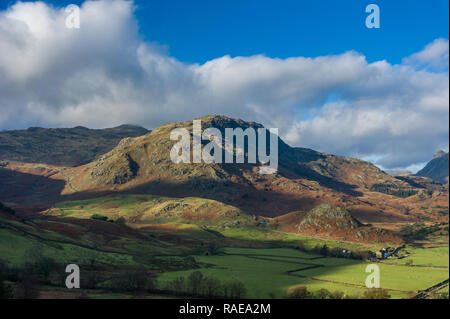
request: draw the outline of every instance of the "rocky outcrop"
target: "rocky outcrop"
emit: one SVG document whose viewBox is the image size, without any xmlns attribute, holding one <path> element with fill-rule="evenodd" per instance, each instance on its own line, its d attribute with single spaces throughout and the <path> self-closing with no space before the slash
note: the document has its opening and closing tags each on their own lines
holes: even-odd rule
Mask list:
<svg viewBox="0 0 450 319">
<path fill-rule="evenodd" d="M 349 212 L 342 208 L 328 204 L 323 204 L 308 212 L 300 223 L 298 227 L 300 231 L 307 228 L 316 228 L 325 230 L 340 229 L 345 230 L 356 229 L 361 226 L 360 222 L 351 216 Z"/>
<path fill-rule="evenodd" d="M 139 169 L 139 165 L 134 161 L 130 155 L 125 153 L 126 154 L 114 154 L 110 156 L 105 156 L 100 159 L 96 164 L 94 168 L 91 172 L 91 176 L 99 179 L 103 184 L 108 185 L 117 185 L 124 184 L 130 181 L 136 177 Z"/>
</svg>

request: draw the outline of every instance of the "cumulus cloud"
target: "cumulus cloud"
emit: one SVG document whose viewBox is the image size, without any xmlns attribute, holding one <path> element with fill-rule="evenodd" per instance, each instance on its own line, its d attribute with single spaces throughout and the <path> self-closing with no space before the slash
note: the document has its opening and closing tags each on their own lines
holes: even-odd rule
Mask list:
<svg viewBox="0 0 450 319">
<path fill-rule="evenodd" d="M 66 11 L 38 2 L 17 3 L 0 14 L 0 130 L 31 126 L 71 126 L 108 127 L 125 123 L 133 123 L 152 128 L 164 123 L 185 120 L 208 114 L 222 114 L 260 122 L 267 126 L 279 128 L 282 137 L 295 146 L 311 147 L 320 151 L 369 159 L 386 168 L 406 167 L 427 161 L 437 149 L 448 148 L 449 83 L 448 72 L 445 68 L 445 53 L 448 67 L 448 40 L 438 39 L 416 54 L 405 58 L 401 65 L 393 65 L 384 60 L 369 64 L 362 53 L 352 52 L 314 58 L 296 57 L 285 59 L 269 58 L 265 56 L 237 57 L 224 56 L 201 64 L 185 64 L 170 56 L 159 44 L 143 42 L 140 36 L 132 2 L 121 0 L 86 1 L 81 8 L 81 29 L 69 29 L 65 27 Z"/>
<path fill-rule="evenodd" d="M 403 59 L 402 63 L 411 65 L 417 68 L 427 68 L 431 70 L 443 70 L 448 69 L 449 65 L 449 43 L 448 39 L 444 39 L 440 38 L 435 40 L 431 43 L 426 46 L 423 50 Z"/>
</svg>

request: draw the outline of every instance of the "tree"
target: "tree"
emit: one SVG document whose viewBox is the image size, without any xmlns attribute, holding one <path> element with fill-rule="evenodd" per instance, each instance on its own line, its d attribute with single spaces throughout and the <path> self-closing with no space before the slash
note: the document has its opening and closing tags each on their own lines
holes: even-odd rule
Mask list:
<svg viewBox="0 0 450 319">
<path fill-rule="evenodd" d="M 15 211 L 12 209 L 6 206 L 2 203 L 0 201 L 0 210 L 8 213 L 12 215 L 15 215 Z"/>
<path fill-rule="evenodd" d="M 108 221 L 108 217 L 100 214 L 93 214 L 91 217 L 91 219 L 103 221 Z"/>
<path fill-rule="evenodd" d="M 81 282 L 82 280 L 81 286 L 86 289 L 95 289 L 100 282 L 102 282 L 102 278 L 99 273 L 93 272 L 91 273 L 85 273 L 81 278 Z"/>
<path fill-rule="evenodd" d="M 246 287 L 245 286 L 242 282 L 236 281 L 231 284 L 230 291 L 230 298 L 235 299 L 241 299 L 245 298 L 247 291 Z"/>
<path fill-rule="evenodd" d="M 43 251 L 42 245 L 38 244 L 34 244 L 24 253 L 24 272 L 32 275 L 37 276 L 44 281 L 48 281 L 49 276 L 53 272 L 59 272 L 60 268 L 56 261 L 49 257 L 44 256 Z"/>
<path fill-rule="evenodd" d="M 189 285 L 191 289 L 192 294 L 196 296 L 200 293 L 201 284 L 203 279 L 203 275 L 200 271 L 196 271 L 192 273 L 191 273 L 188 278 Z"/>
<path fill-rule="evenodd" d="M 325 243 L 320 249 L 319 253 L 324 256 L 328 256 L 329 252 L 329 249 L 327 245 Z"/>
<path fill-rule="evenodd" d="M 340 291 L 335 291 L 331 294 L 330 298 L 333 299 L 343 299 L 345 295 L 344 292 Z"/>
<path fill-rule="evenodd" d="M 147 273 L 140 271 L 128 271 L 123 274 L 112 279 L 111 282 L 111 288 L 116 289 L 120 291 L 142 291 L 146 288 L 147 284 Z"/>
<path fill-rule="evenodd" d="M 356 259 L 365 260 L 369 260 L 373 257 L 373 253 L 369 252 L 371 251 L 359 251 L 353 254 L 354 255 L 353 258 Z"/>
<path fill-rule="evenodd" d="M 215 278 L 211 278 L 207 277 L 203 279 L 202 284 L 202 295 L 203 295 L 209 298 L 216 297 L 220 295 L 221 291 L 221 284 L 219 280 Z"/>
<path fill-rule="evenodd" d="M 114 223 L 125 225 L 126 223 L 126 219 L 124 217 L 120 217 L 114 221 L 116 222 Z"/>
<path fill-rule="evenodd" d="M 387 290 L 380 288 L 372 288 L 370 289 L 365 291 L 363 297 L 366 299 L 390 299 L 391 296 L 390 295 Z"/>
<path fill-rule="evenodd" d="M 171 284 L 171 289 L 178 295 L 182 295 L 186 290 L 186 286 L 185 277 L 177 277 Z"/>
<path fill-rule="evenodd" d="M 38 282 L 35 277 L 31 275 L 25 274 L 20 281 L 17 286 L 14 293 L 14 298 L 17 299 L 37 299 L 40 295 Z"/>
<path fill-rule="evenodd" d="M 306 251 L 306 247 L 304 243 L 305 242 L 298 242 L 296 248 L 297 250 L 302 251 Z"/>
<path fill-rule="evenodd" d="M 309 292 L 308 291 L 306 286 L 297 286 L 292 288 L 287 291 L 286 296 L 289 299 L 310 299 L 313 297 L 311 293 Z"/>
<path fill-rule="evenodd" d="M 211 255 L 214 255 L 218 253 L 219 251 L 217 244 L 214 242 L 210 242 L 208 245 L 208 250 Z"/>
<path fill-rule="evenodd" d="M 314 296 L 316 300 L 317 299 L 332 299 L 332 294 L 326 289 L 322 288 L 317 291 Z"/>
<path fill-rule="evenodd" d="M 30 263 L 33 264 L 39 262 L 43 257 L 43 249 L 42 245 L 38 243 L 34 243 L 29 249 L 25 251 L 24 256 L 24 260 L 26 263 Z"/>
<path fill-rule="evenodd" d="M 0 271 L 0 299 L 8 299 L 12 298 L 12 289 L 10 285 L 8 285 L 4 282 L 4 278 L 2 273 Z"/>
<path fill-rule="evenodd" d="M 91 269 L 95 269 L 95 266 L 98 256 L 97 252 L 93 251 L 95 250 L 89 250 L 85 249 L 87 250 L 82 250 L 80 256 L 81 262 L 86 266 Z"/>
</svg>

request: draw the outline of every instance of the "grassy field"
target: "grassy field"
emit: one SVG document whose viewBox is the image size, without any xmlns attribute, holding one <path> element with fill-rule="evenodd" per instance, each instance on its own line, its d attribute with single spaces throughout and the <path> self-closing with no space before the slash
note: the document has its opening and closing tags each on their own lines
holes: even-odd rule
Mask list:
<svg viewBox="0 0 450 319">
<path fill-rule="evenodd" d="M 135 262 L 132 256 L 116 253 L 106 253 L 93 249 L 89 249 L 69 244 L 61 243 L 54 243 L 50 244 L 43 242 L 38 242 L 34 239 L 19 235 L 7 229 L 0 229 L 0 259 L 7 260 L 13 266 L 21 266 L 24 262 L 24 258 L 27 252 L 38 244 L 42 247 L 44 255 L 54 259 L 55 261 L 67 264 L 72 263 L 80 263 L 87 262 L 93 258 L 98 264 L 109 265 L 115 267 L 135 267 L 142 266 Z"/>
<path fill-rule="evenodd" d="M 329 240 L 318 238 L 308 237 L 297 234 L 280 232 L 267 228 L 268 229 L 258 228 L 240 227 L 238 228 L 231 228 L 225 229 L 217 228 L 216 230 L 226 237 L 234 238 L 244 240 L 251 242 L 257 242 L 272 243 L 279 246 L 284 246 L 295 247 L 300 244 L 307 248 L 312 248 L 316 246 L 321 246 L 326 245 L 330 248 L 338 247 L 342 248 L 343 247 L 350 250 L 376 250 L 382 248 L 384 244 L 376 243 L 370 244 L 364 243 L 348 242 L 333 240 Z"/>
<path fill-rule="evenodd" d="M 361 295 L 365 290 L 365 279 L 368 274 L 364 271 L 368 263 L 349 259 L 333 258 L 323 258 L 319 256 L 290 249 L 264 249 L 226 248 L 223 255 L 205 256 L 195 256 L 196 260 L 211 266 L 201 269 L 202 273 L 207 276 L 215 277 L 224 282 L 237 280 L 243 282 L 248 290 L 247 298 L 268 298 L 273 297 L 282 298 L 289 287 L 300 285 L 307 286 L 309 290 L 314 291 L 324 288 L 330 291 L 341 291 L 348 295 Z M 387 289 L 393 298 L 406 298 L 411 295 L 414 290 L 424 289 L 448 278 L 448 269 L 425 268 L 378 264 L 380 267 L 381 287 Z M 169 281 L 181 276 L 187 277 L 193 270 L 188 271 L 166 272 L 159 278 L 162 282 Z"/>
<path fill-rule="evenodd" d="M 391 259 L 385 262 L 392 263 L 403 265 L 408 264 L 420 266 L 430 266 L 447 267 L 448 269 L 449 263 L 449 247 L 440 247 L 422 248 L 412 247 L 408 246 L 400 251 L 400 255 L 405 254 L 409 256 L 402 259 Z"/>
<path fill-rule="evenodd" d="M 150 223 L 154 224 L 177 223 L 187 223 L 199 225 L 220 225 L 223 227 L 239 225 L 247 225 L 254 224 L 252 217 L 246 214 L 237 208 L 212 200 L 194 197 L 174 198 L 151 195 L 112 195 L 89 200 L 62 202 L 57 204 L 50 210 L 49 214 L 62 217 L 89 218 L 96 214 L 105 216 L 112 220 L 116 220 L 120 218 L 125 218 L 128 224 L 143 224 Z"/>
<path fill-rule="evenodd" d="M 113 195 L 89 200 L 65 202 L 57 204 L 50 211 L 50 215 L 73 218 L 68 219 L 51 217 L 24 223 L 20 221 L 4 221 L 0 228 L 0 259 L 9 261 L 12 266 L 20 266 L 24 264 L 26 253 L 38 244 L 42 246 L 43 254 L 62 264 L 89 264 L 94 259 L 98 270 L 112 270 L 117 273 L 131 269 L 144 269 L 154 274 L 161 273 L 159 280 L 162 285 L 181 276 L 186 278 L 194 271 L 200 270 L 205 276 L 218 278 L 222 283 L 240 281 L 247 287 L 247 298 L 283 298 L 289 288 L 301 285 L 314 292 L 324 288 L 332 292 L 340 291 L 349 296 L 360 296 L 367 290 L 365 286 L 367 262 L 352 259 L 325 257 L 293 248 L 302 247 L 307 251 L 317 247 L 349 249 L 354 252 L 368 250 L 375 251 L 388 244 L 384 243 L 369 244 L 320 239 L 276 231 L 270 227 L 256 226 L 254 218 L 233 207 L 215 201 L 192 197 L 184 198 L 172 198 L 148 195 Z M 409 255 L 403 259 L 389 259 L 377 264 L 380 268 L 381 287 L 389 291 L 392 298 L 409 298 L 417 291 L 427 288 L 449 278 L 449 247 L 421 248 L 408 246 L 400 252 Z M 221 253 L 210 256 L 202 255 L 214 242 Z M 94 214 L 107 216 L 110 221 L 90 220 Z M 116 221 L 121 217 L 125 218 L 128 227 Z"/>
</svg>

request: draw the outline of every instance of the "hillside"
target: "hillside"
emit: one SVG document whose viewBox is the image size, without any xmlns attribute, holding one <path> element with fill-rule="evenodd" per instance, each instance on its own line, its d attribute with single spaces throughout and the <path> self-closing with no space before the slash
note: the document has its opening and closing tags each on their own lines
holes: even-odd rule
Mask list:
<svg viewBox="0 0 450 319">
<path fill-rule="evenodd" d="M 448 222 L 448 188 L 423 177 L 411 176 L 392 177 L 370 163 L 355 159 L 341 157 L 304 148 L 291 147 L 278 138 L 279 158 L 278 173 L 266 175 L 260 173 L 261 164 L 173 163 L 170 158 L 170 152 L 175 141 L 170 140 L 170 132 L 176 128 L 185 128 L 192 133 L 193 120 L 180 123 L 172 123 L 164 125 L 142 136 L 124 138 L 113 149 L 87 164 L 75 167 L 63 167 L 52 165 L 9 161 L 0 168 L 0 200 L 23 214 L 27 215 L 50 211 L 60 216 L 61 211 L 56 211 L 60 202 L 68 203 L 81 200 L 95 200 L 114 195 L 145 195 L 171 199 L 164 200 L 170 208 L 143 202 L 138 207 L 139 216 L 128 216 L 135 220 L 147 219 L 149 223 L 183 223 L 197 215 L 214 220 L 214 207 L 218 208 L 218 212 L 237 211 L 242 212 L 241 216 L 257 216 L 267 219 L 281 217 L 278 221 L 288 228 L 299 221 L 291 221 L 289 217 L 296 212 L 307 212 L 325 203 L 344 209 L 354 218 L 365 224 L 372 224 L 377 228 L 399 230 L 404 224 L 424 222 Z M 203 129 L 210 127 L 218 128 L 222 132 L 227 128 L 261 128 L 261 124 L 220 116 L 206 116 L 201 118 Z M 121 209 L 103 209 L 103 213 L 114 220 Z M 316 236 L 335 237 L 327 232 L 318 232 Z M 89 215 L 85 208 L 80 208 L 80 217 Z M 187 198 L 192 198 L 191 202 L 184 202 Z M 190 218 L 178 218 L 179 214 Z M 220 215 L 217 221 L 225 221 Z M 368 236 L 368 240 L 379 240 Z M 159 220 L 154 216 L 163 216 Z M 194 223 L 203 223 L 197 219 Z M 143 212 L 142 207 L 149 208 Z"/>
<path fill-rule="evenodd" d="M 434 155 L 433 159 L 429 162 L 427 164 L 423 169 L 419 171 L 416 175 L 419 176 L 427 177 L 440 182 L 443 184 L 449 184 L 449 154 L 442 151 L 439 151 Z"/>
<path fill-rule="evenodd" d="M 78 166 L 95 160 L 98 156 L 107 152 L 117 145 L 120 140 L 126 137 L 134 137 L 143 135 L 150 132 L 142 127 L 130 125 L 124 125 L 113 128 L 101 129 L 90 129 L 83 127 L 49 129 L 36 127 L 33 127 L 26 130 L 6 131 L 0 132 L 0 167 L 5 165 L 7 160 L 30 163 L 41 163 L 64 166 Z"/>
<path fill-rule="evenodd" d="M 183 198 L 175 198 L 147 195 L 113 195 L 111 196 L 101 197 L 90 200 L 72 201 L 59 203 L 44 213 L 47 215 L 88 219 L 97 216 L 102 216 L 114 221 L 123 220 L 123 223 L 137 227 L 144 227 L 150 224 L 168 224 L 172 223 L 185 224 L 194 224 L 200 226 L 234 227 L 232 226 L 252 227 L 257 225 L 255 218 L 236 208 L 216 201 L 193 197 Z"/>
<path fill-rule="evenodd" d="M 172 285 L 195 271 L 228 282 L 231 273 L 243 279 L 251 297 L 260 292 L 262 282 L 267 296 L 283 297 L 286 289 L 296 285 L 306 285 L 313 291 L 325 288 L 356 295 L 365 290 L 364 278 L 356 278 L 355 274 L 365 275 L 363 265 L 383 247 L 397 247 L 406 242 L 409 256 L 378 263 L 386 277 L 397 278 L 389 288 L 395 297 L 409 297 L 410 291 L 426 288 L 448 278 L 448 187 L 426 177 L 409 175 L 393 177 L 367 162 L 289 146 L 279 138 L 279 168 L 276 174 L 263 175 L 260 171 L 261 164 L 173 163 L 169 156 L 175 141 L 170 140 L 170 132 L 176 128 L 185 128 L 192 133 L 193 121 L 167 124 L 143 135 L 126 137 L 90 162 L 77 166 L 54 165 L 60 148 L 49 149 L 47 156 L 51 163 L 30 163 L 16 159 L 0 160 L 0 230 L 0 266 L 5 259 L 12 270 L 21 269 L 30 262 L 30 251 L 41 252 L 51 267 L 52 276 L 45 277 L 43 296 L 60 293 L 51 290 L 60 285 L 61 278 L 54 275 L 67 263 L 76 263 L 83 269 L 82 286 L 91 288 L 90 294 L 130 293 L 136 289 L 123 288 L 122 282 L 131 283 L 137 274 L 152 278 L 152 293 L 172 293 L 178 298 L 183 291 Z M 261 124 L 218 116 L 201 117 L 203 128 L 214 127 L 223 132 L 227 127 L 260 128 Z M 16 153 L 24 152 L 23 145 L 15 149 Z M 40 135 L 44 145 L 46 135 Z"/>
<path fill-rule="evenodd" d="M 271 222 L 278 230 L 312 236 L 338 239 L 348 241 L 359 241 L 375 243 L 376 242 L 385 242 L 398 243 L 402 240 L 391 232 L 386 230 L 365 225 L 355 218 L 345 209 L 325 203 L 320 205 L 309 211 L 305 212 L 295 212 L 278 217 Z"/>
<path fill-rule="evenodd" d="M 189 242 L 195 245 L 199 245 L 203 238 L 193 238 L 192 234 L 172 233 L 169 237 L 167 233 L 152 229 L 139 230 L 131 228 L 122 223 L 116 222 L 91 219 L 61 218 L 46 216 L 31 219 L 14 216 L 6 206 L 0 206 L 0 262 L 7 262 L 14 267 L 23 265 L 31 249 L 43 250 L 46 256 L 52 259 L 57 263 L 56 267 L 61 267 L 59 263 L 65 264 L 76 261 L 87 268 L 102 271 L 119 271 L 124 268 L 131 267 L 141 267 L 154 271 L 167 271 L 167 269 L 183 269 L 187 266 L 180 264 L 170 264 L 171 255 L 181 255 L 192 252 L 195 246 L 178 245 L 174 247 L 173 242 Z M 153 255 L 160 256 L 160 260 L 149 257 Z"/>
<path fill-rule="evenodd" d="M 275 174 L 262 176 L 259 172 L 260 164 L 212 164 L 201 163 L 195 164 L 173 163 L 170 158 L 170 151 L 175 142 L 170 140 L 170 133 L 173 129 L 182 127 L 192 132 L 192 120 L 182 123 L 173 123 L 162 126 L 143 136 L 122 140 L 118 146 L 94 162 L 66 172 L 71 178 L 71 184 L 78 192 L 66 187 L 64 191 L 65 195 L 98 192 L 118 192 L 151 194 L 164 196 L 168 194 L 175 197 L 196 196 L 212 199 L 232 205 L 252 214 L 270 217 L 277 216 L 301 209 L 309 210 L 324 202 L 347 206 L 354 211 L 359 211 L 359 207 L 377 207 L 380 203 L 380 198 L 385 198 L 383 210 L 386 213 L 398 213 L 398 201 L 402 199 L 389 193 L 386 197 L 382 191 L 386 188 L 393 190 L 393 194 L 404 193 L 411 196 L 418 193 L 420 189 L 414 186 L 410 182 L 390 176 L 371 164 L 357 159 L 349 159 L 308 149 L 291 147 L 279 139 L 279 171 Z M 233 119 L 222 116 L 201 117 L 203 128 L 214 127 L 223 132 L 227 127 L 258 128 L 263 126 L 256 123 Z M 374 189 L 373 185 L 382 185 Z"/>
</svg>

